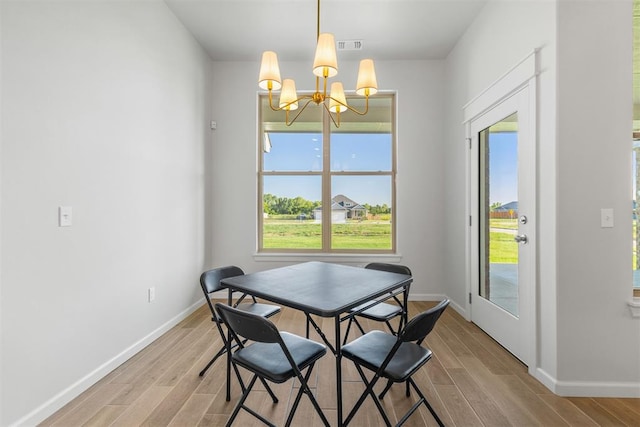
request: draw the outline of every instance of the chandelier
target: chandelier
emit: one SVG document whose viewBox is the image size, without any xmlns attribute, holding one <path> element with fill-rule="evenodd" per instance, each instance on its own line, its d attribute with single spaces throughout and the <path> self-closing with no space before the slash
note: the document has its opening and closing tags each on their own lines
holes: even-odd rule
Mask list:
<svg viewBox="0 0 640 427">
<path fill-rule="evenodd" d="M 347 104 L 342 82 L 331 82 L 329 95 L 327 95 L 327 79 L 338 74 L 337 58 L 334 35 L 329 33 L 320 33 L 320 0 L 317 0 L 317 43 L 313 68 L 313 73 L 316 77 L 315 92 L 298 97 L 293 79 L 287 79 L 281 80 L 279 67 L 276 53 L 272 51 L 263 52 L 259 76 L 259 87 L 268 91 L 270 108 L 275 111 L 286 111 L 285 124 L 290 127 L 311 102 L 324 107 L 335 126 L 340 127 L 340 113 L 348 110 L 360 115 L 367 114 L 369 107 L 369 97 L 377 92 L 377 84 L 373 59 L 362 59 L 360 63 L 356 87 L 356 94 L 365 97 L 365 111 L 359 111 Z M 274 107 L 272 91 L 281 90 L 278 105 Z M 290 112 L 298 109 L 300 103 L 304 103 L 294 117 L 290 121 Z M 322 92 L 320 88 L 320 81 L 322 77 Z"/>
</svg>

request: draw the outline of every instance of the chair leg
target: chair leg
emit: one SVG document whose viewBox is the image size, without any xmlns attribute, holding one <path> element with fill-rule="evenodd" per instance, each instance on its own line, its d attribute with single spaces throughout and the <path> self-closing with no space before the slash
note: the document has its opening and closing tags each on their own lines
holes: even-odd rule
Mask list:
<svg viewBox="0 0 640 427">
<path fill-rule="evenodd" d="M 346 426 L 351 421 L 368 395 L 372 398 L 381 415 L 382 416 L 386 426 L 390 427 L 391 425 L 390 421 L 379 401 L 376 397 L 373 391 L 374 386 L 380 378 L 378 375 L 375 375 L 369 383 L 361 367 L 356 364 L 357 371 L 361 377 L 362 381 L 367 385 L 365 390 L 349 413 L 343 424 Z"/>
<path fill-rule="evenodd" d="M 231 373 L 230 371 L 233 364 L 234 366 L 235 372 L 238 377 L 242 387 L 244 388 L 242 381 L 242 380 L 237 369 L 231 360 L 230 354 L 228 354 L 226 360 L 226 401 L 230 401 L 231 397 Z"/>
<path fill-rule="evenodd" d="M 386 394 L 393 384 L 394 383 L 390 380 L 389 379 L 387 384 L 383 390 L 378 396 L 379 399 L 383 399 Z M 407 381 L 405 382 L 406 388 L 406 397 L 410 397 L 410 391 L 409 382 Z"/>
<path fill-rule="evenodd" d="M 236 405 L 231 415 L 226 424 L 226 427 L 230 427 L 241 409 L 244 407 L 244 403 L 249 393 L 253 387 L 258 377 L 257 375 L 254 375 L 250 382 L 249 386 L 247 388 Z"/>
<path fill-rule="evenodd" d="M 258 413 L 244 404 L 249 394 L 253 388 L 259 376 L 254 374 L 248 386 L 239 400 L 226 424 L 226 427 L 231 427 L 240 410 L 243 409 L 248 412 L 252 415 L 260 420 L 267 425 L 271 427 L 276 427 L 275 425 Z"/>
<path fill-rule="evenodd" d="M 360 331 L 363 336 L 365 333 L 364 329 L 363 328 L 359 322 L 356 317 L 353 317 L 354 322 Z"/>
<path fill-rule="evenodd" d="M 206 372 L 219 357 L 226 353 L 226 346 L 223 346 L 209 362 L 199 374 L 200 377 L 204 376 Z"/>
<path fill-rule="evenodd" d="M 444 424 L 426 398 L 411 378 L 407 379 L 407 388 L 411 383 L 411 385 L 420 398 L 417 404 L 419 406 L 420 403 L 424 403 L 427 408 L 433 417 L 440 427 L 444 427 Z M 406 416 L 407 419 L 410 414 L 414 411 L 410 411 Z M 405 417 L 402 418 L 406 421 Z M 397 424 L 401 426 L 401 423 Z"/>
<path fill-rule="evenodd" d="M 271 396 L 273 403 L 277 403 L 280 401 L 279 400 L 273 392 L 272 390 L 264 378 L 260 377 L 260 379 L 267 391 L 270 396 Z"/>
<path fill-rule="evenodd" d="M 236 376 L 240 385 L 242 393 L 246 392 L 246 387 L 236 364 L 232 362 L 232 366 L 236 374 Z M 271 397 L 274 403 L 278 403 L 279 401 L 276 395 L 275 395 L 270 387 L 264 378 L 260 377 L 259 378 L 260 380 L 264 386 L 266 390 Z"/>
<path fill-rule="evenodd" d="M 308 381 L 310 377 L 315 361 L 307 369 L 304 379 L 299 372 L 297 376 L 300 383 L 300 388 L 297 394 L 293 404 L 289 412 L 285 426 L 286 427 L 290 426 L 299 403 L 303 394 L 307 394 L 311 402 L 322 421 L 325 426 L 329 427 L 331 425 L 329 423 L 312 393 L 312 392 L 308 386 Z"/>
<path fill-rule="evenodd" d="M 389 320 L 385 320 L 385 322 L 389 330 L 392 335 L 397 336 L 397 332 L 394 329 Z"/>
<path fill-rule="evenodd" d="M 353 317 L 351 317 L 348 322 L 344 337 L 344 339 L 342 345 L 345 345 L 347 342 L 351 326 L 353 321 Z"/>
<path fill-rule="evenodd" d="M 389 379 L 385 387 L 381 393 L 378 396 L 379 399 L 383 399 L 386 394 L 393 384 L 394 383 L 390 380 Z"/>
</svg>

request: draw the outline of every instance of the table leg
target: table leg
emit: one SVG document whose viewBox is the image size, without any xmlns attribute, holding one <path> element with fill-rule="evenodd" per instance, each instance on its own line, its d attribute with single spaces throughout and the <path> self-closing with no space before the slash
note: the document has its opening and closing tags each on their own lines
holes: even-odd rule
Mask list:
<svg viewBox="0 0 640 427">
<path fill-rule="evenodd" d="M 342 393 L 342 384 L 341 361 L 342 357 L 341 350 L 341 341 L 340 323 L 341 323 L 339 314 L 334 318 L 335 324 L 335 340 L 336 344 L 335 349 L 336 366 L 337 396 L 337 425 L 342 427 L 343 423 Z"/>
<path fill-rule="evenodd" d="M 402 320 L 403 322 L 401 326 L 401 329 L 408 324 L 408 308 L 409 286 L 405 284 L 403 291 L 403 311 Z"/>
<path fill-rule="evenodd" d="M 231 344 L 231 332 L 227 326 L 227 344 L 226 342 L 227 349 L 226 353 L 227 353 L 226 386 L 226 401 L 230 401 L 231 387 L 231 349 L 232 351 Z M 231 306 L 232 304 L 232 291 L 229 287 L 228 296 L 228 305 Z"/>
</svg>

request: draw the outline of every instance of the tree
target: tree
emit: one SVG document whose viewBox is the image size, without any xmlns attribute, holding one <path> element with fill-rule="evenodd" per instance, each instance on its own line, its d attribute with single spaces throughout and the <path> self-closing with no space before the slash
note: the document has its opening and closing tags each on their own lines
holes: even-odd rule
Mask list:
<svg viewBox="0 0 640 427">
<path fill-rule="evenodd" d="M 387 214 L 391 213 L 391 209 L 389 208 L 387 204 L 383 204 L 382 206 L 378 205 L 373 206 L 366 203 L 362 205 L 367 209 L 367 210 L 370 214 L 374 215 Z"/>
<path fill-rule="evenodd" d="M 313 202 L 298 196 L 294 198 L 278 197 L 268 193 L 263 195 L 263 209 L 265 213 L 272 215 L 272 214 L 289 215 L 307 214 L 312 212 L 316 207 L 320 205 L 320 202 Z"/>
</svg>

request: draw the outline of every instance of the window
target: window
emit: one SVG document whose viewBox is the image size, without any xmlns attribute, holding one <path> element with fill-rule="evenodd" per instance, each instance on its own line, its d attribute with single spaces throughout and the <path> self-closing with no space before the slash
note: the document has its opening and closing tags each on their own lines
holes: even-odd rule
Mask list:
<svg viewBox="0 0 640 427">
<path fill-rule="evenodd" d="M 258 250 L 262 252 L 356 252 L 393 253 L 395 249 L 395 176 L 396 172 L 394 119 L 395 99 L 394 94 L 379 94 L 369 99 L 369 113 L 363 116 L 349 112 L 341 114 L 340 127 L 335 126 L 322 107 L 310 104 L 290 127 L 285 126 L 283 112 L 272 112 L 267 95 L 259 97 L 260 123 L 258 189 L 258 221 L 259 227 Z M 360 110 L 364 110 L 364 98 L 348 98 L 348 102 Z"/>
</svg>

